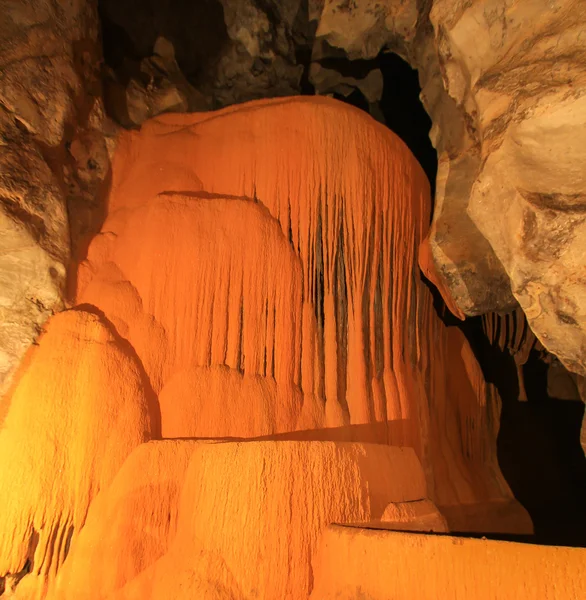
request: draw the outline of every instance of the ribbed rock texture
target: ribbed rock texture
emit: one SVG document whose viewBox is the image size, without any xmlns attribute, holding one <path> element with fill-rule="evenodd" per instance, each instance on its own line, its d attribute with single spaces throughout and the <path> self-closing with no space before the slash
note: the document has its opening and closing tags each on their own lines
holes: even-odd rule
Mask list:
<svg viewBox="0 0 586 600">
<path fill-rule="evenodd" d="M 100 50 L 97 41 L 99 25 L 94 2 L 76 2 L 62 3 L 43 0 L 32 2 L 14 2 L 6 0 L 0 2 L 0 176 L 0 393 L 6 390 L 16 367 L 48 316 L 63 307 L 66 276 L 73 238 L 75 252 L 79 238 L 96 231 L 95 224 L 103 207 L 97 197 L 98 189 L 108 170 L 108 158 L 102 131 L 103 115 L 97 66 Z"/>
<path fill-rule="evenodd" d="M 119 138 L 106 219 L 77 272 L 76 308 L 52 319 L 38 347 L 33 347 L 11 394 L 2 401 L 6 425 L 0 431 L 0 472 L 26 474 L 28 483 L 9 488 L 8 515 L 0 529 L 0 548 L 5 548 L 11 580 L 22 577 L 16 593 L 49 591 L 49 597 L 134 598 L 305 598 L 312 589 L 311 559 L 321 530 L 331 522 L 394 522 L 440 530 L 448 526 L 437 509 L 455 515 L 449 526 L 461 530 L 475 527 L 474 510 L 496 531 L 529 532 L 532 525 L 504 482 L 497 464 L 495 443 L 499 406 L 495 390 L 486 383 L 463 334 L 439 320 L 417 266 L 418 248 L 429 222 L 429 186 L 419 165 L 398 137 L 364 113 L 328 99 L 295 98 L 252 103 L 214 113 L 162 116 Z M 175 441 L 138 444 L 162 436 Z M 33 552 L 29 540 L 41 539 Z M 138 445 L 120 471 L 120 463 Z"/>
<path fill-rule="evenodd" d="M 582 140 L 586 136 L 585 71 L 586 40 L 582 34 L 586 25 L 584 4 L 575 0 L 539 0 L 532 2 L 493 0 L 413 2 L 385 5 L 375 2 L 348 2 L 325 0 L 316 33 L 316 47 L 340 49 L 351 59 L 373 58 L 384 48 L 401 54 L 419 71 L 423 102 L 434 123 L 430 136 L 440 157 L 434 217 L 429 244 L 447 295 L 446 303 L 454 303 L 463 314 L 474 315 L 521 306 L 540 341 L 572 371 L 586 374 L 586 319 L 583 230 L 585 200 L 584 151 Z"/>
<path fill-rule="evenodd" d="M 434 216 L 429 245 L 446 302 L 460 316 L 512 310 L 520 304 L 539 340 L 572 371 L 586 375 L 586 315 L 583 266 L 584 154 L 581 142 L 586 128 L 584 100 L 586 43 L 582 32 L 586 26 L 586 12 L 580 0 L 507 1 L 503 0 L 377 2 L 373 0 L 251 1 L 234 2 L 210 0 L 197 7 L 171 2 L 103 1 L 101 6 L 108 58 L 119 94 L 113 114 L 124 125 L 138 125 L 151 115 L 174 110 L 215 108 L 257 98 L 286 95 L 312 90 L 319 94 L 362 95 L 368 110 L 379 119 L 384 119 L 379 104 L 383 86 L 379 56 L 381 52 L 396 52 L 418 70 L 423 102 L 433 122 L 430 136 L 439 156 Z M 162 38 L 173 59 L 161 59 L 160 46 Z"/>
<path fill-rule="evenodd" d="M 311 589 L 311 560 L 322 529 L 331 522 L 367 522 L 380 517 L 388 501 L 409 502 L 426 496 L 425 478 L 413 450 L 382 445 L 311 441 L 213 442 L 167 441 L 151 443 L 135 450 L 108 491 L 97 498 L 70 562 L 64 566 L 58 586 L 62 598 L 216 598 L 307 598 Z M 135 469 L 142 473 L 138 482 L 128 483 Z M 113 522 L 120 523 L 114 531 L 110 526 Z"/>
</svg>

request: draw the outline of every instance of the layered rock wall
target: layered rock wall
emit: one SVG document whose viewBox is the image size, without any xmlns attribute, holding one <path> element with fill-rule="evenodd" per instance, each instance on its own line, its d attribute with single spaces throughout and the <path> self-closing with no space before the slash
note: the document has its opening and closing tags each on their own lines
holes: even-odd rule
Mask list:
<svg viewBox="0 0 586 600">
<path fill-rule="evenodd" d="M 64 3 L 40 0 L 28 3 L 5 1 L 0 4 L 2 16 L 0 27 L 0 393 L 7 389 L 14 371 L 48 316 L 63 307 L 72 240 L 76 241 L 93 232 L 103 207 L 98 198 L 98 188 L 108 171 L 108 156 L 103 139 L 99 75 L 97 67 L 101 52 L 98 42 L 99 27 L 95 4 L 91 2 Z"/>
</svg>

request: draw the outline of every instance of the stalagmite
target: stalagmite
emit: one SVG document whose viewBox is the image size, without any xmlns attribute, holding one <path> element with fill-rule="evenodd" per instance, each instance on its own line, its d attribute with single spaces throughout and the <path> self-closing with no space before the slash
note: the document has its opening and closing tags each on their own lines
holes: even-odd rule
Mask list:
<svg viewBox="0 0 586 600">
<path fill-rule="evenodd" d="M 140 369 L 136 361 L 98 316 L 80 311 L 68 311 L 51 319 L 37 346 L 30 351 L 14 389 L 3 400 L 2 426 L 0 430 L 0 487 L 2 494 L 0 505 L 0 574 L 16 574 L 26 567 L 32 574 L 20 584 L 24 587 L 37 584 L 30 579 L 39 576 L 41 588 L 46 580 L 52 579 L 64 561 L 82 526 L 91 501 L 100 490 L 108 486 L 132 449 L 150 438 L 151 426 L 149 398 Z"/>
<path fill-rule="evenodd" d="M 511 493 L 498 468 L 495 445 L 499 405 L 496 390 L 487 385 L 463 334 L 440 321 L 416 263 L 429 218 L 429 187 L 422 170 L 398 137 L 363 113 L 323 97 L 262 101 L 203 114 L 161 116 L 121 136 L 114 162 L 107 218 L 76 272 L 76 309 L 54 318 L 12 395 L 2 401 L 9 408 L 0 437 L 0 470 L 12 459 L 15 436 L 27 437 L 28 454 L 19 457 L 22 473 L 36 457 L 66 447 L 75 472 L 61 469 L 61 450 L 32 472 L 31 485 L 50 478 L 61 486 L 76 485 L 66 498 L 21 483 L 12 492 L 10 520 L 0 519 L 0 548 L 6 549 L 9 563 L 0 565 L 0 574 L 24 567 L 33 505 L 62 533 L 72 522 L 75 533 L 70 544 L 43 542 L 54 572 L 63 562 L 49 598 L 307 598 L 312 588 L 312 556 L 321 530 L 331 522 L 366 522 L 384 519 L 445 530 L 444 510 L 449 528 L 474 529 L 476 510 L 494 531 L 529 532 L 532 524 Z M 23 408 L 35 417 L 14 423 L 12 415 L 32 377 L 36 386 L 50 386 L 57 407 L 73 385 L 88 440 L 62 446 L 78 414 L 65 406 L 47 415 Z M 108 339 L 92 379 L 76 366 L 85 351 L 87 321 Z M 50 343 L 50 331 L 66 322 L 69 342 Z M 170 439 L 139 446 L 118 472 L 123 458 L 150 436 Z M 47 433 L 35 438 L 35 420 L 48 423 Z M 420 503 L 410 511 L 399 507 L 405 501 Z M 96 397 L 103 398 L 102 411 L 91 408 Z M 90 566 L 96 564 L 105 572 L 98 578 Z M 193 441 L 218 437 L 222 442 Z M 133 485 L 132 471 L 141 471 Z"/>
</svg>

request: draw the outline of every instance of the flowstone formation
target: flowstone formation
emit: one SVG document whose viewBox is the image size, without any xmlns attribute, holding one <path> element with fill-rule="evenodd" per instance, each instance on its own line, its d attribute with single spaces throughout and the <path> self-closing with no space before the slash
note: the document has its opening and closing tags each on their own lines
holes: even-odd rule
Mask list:
<svg viewBox="0 0 586 600">
<path fill-rule="evenodd" d="M 106 221 L 77 271 L 75 308 L 51 319 L 1 404 L 0 455 L 0 570 L 4 586 L 22 598 L 308 598 L 315 580 L 313 559 L 321 532 L 331 523 L 372 525 L 409 529 L 530 533 L 531 521 L 511 493 L 497 466 L 495 445 L 499 406 L 496 391 L 486 383 L 462 332 L 441 322 L 416 264 L 429 221 L 429 185 L 419 165 L 397 136 L 360 111 L 324 98 L 291 98 L 246 104 L 213 113 L 161 116 L 121 136 L 116 153 Z"/>
</svg>

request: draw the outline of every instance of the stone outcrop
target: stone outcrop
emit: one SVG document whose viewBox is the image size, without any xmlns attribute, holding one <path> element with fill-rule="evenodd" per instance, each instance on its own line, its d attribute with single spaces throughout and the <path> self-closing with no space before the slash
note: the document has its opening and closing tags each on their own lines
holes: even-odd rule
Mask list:
<svg viewBox="0 0 586 600">
<path fill-rule="evenodd" d="M 153 55 L 140 61 L 126 58 L 122 66 L 116 71 L 107 67 L 104 79 L 104 99 L 106 112 L 119 124 L 127 128 L 139 127 L 146 119 L 168 112 L 191 112 L 209 110 L 212 99 L 207 98 L 190 84 L 177 64 L 173 45 L 163 37 L 159 37 L 154 44 Z"/>
<path fill-rule="evenodd" d="M 296 59 L 299 52 L 310 53 L 315 25 L 310 22 L 307 3 L 300 0 L 258 2 L 252 1 L 211 0 L 201 3 L 175 3 L 159 0 L 120 2 L 113 0 L 104 0 L 100 7 L 107 37 L 106 47 L 122 48 L 129 45 L 131 55 L 145 59 L 152 56 L 157 38 L 161 35 L 172 44 L 179 67 L 189 81 L 215 108 L 258 98 L 293 95 L 299 92 L 304 66 Z M 118 72 L 123 71 L 122 58 L 115 55 L 110 62 Z"/>
<path fill-rule="evenodd" d="M 457 600 L 499 600 L 503 598 L 515 598 L 563 600 L 578 600 L 586 594 L 586 578 L 582 566 L 586 553 L 583 548 L 540 546 L 482 539 L 471 539 L 400 532 L 378 531 L 356 527 L 330 526 L 323 535 L 313 563 L 315 582 L 311 600 L 349 600 L 362 597 L 374 600 L 446 598 Z"/>
<path fill-rule="evenodd" d="M 24 597 L 42 590 L 55 577 L 84 523 L 90 503 L 99 490 L 108 486 L 132 449 L 150 438 L 153 406 L 148 386 L 136 360 L 124 347 L 104 321 L 94 314 L 73 310 L 64 312 L 50 319 L 37 345 L 32 348 L 21 368 L 14 390 L 4 398 L 0 408 L 0 485 L 3 491 L 3 499 L 0 505 L 0 575 L 9 577 L 26 569 L 29 575 L 19 582 L 18 593 Z"/>
<path fill-rule="evenodd" d="M 331 522 L 362 522 L 379 517 L 388 501 L 404 502 L 425 497 L 425 478 L 413 450 L 382 445 L 335 442 L 262 441 L 228 442 L 161 441 L 141 446 L 129 459 L 108 492 L 97 498 L 70 562 L 65 566 L 58 583 L 64 599 L 118 598 L 234 598 L 307 598 L 311 589 L 311 562 L 321 531 Z M 113 530 L 101 511 L 106 506 L 113 508 L 108 513 L 119 520 L 121 527 Z M 142 473 L 139 484 L 129 484 L 136 470 Z M 149 498 L 143 503 L 138 500 L 145 495 Z"/>
<path fill-rule="evenodd" d="M 179 67 L 201 98 L 199 105 L 223 106 L 260 97 L 292 95 L 311 82 L 317 93 L 348 95 L 358 89 L 365 97 L 373 115 L 382 119 L 377 104 L 382 86 L 375 67 L 366 78 L 339 72 L 326 61 L 342 57 L 350 61 L 374 61 L 381 52 L 396 52 L 419 70 L 423 103 L 434 123 L 430 136 L 440 156 L 436 200 L 429 245 L 446 298 L 460 316 L 510 311 L 520 304 L 539 340 L 572 371 L 586 375 L 586 310 L 584 306 L 581 235 L 584 187 L 582 142 L 586 110 L 582 101 L 586 45 L 582 36 L 586 15 L 577 0 L 540 0 L 529 5 L 493 0 L 382 3 L 373 1 L 319 0 L 312 2 L 209 2 L 196 17 L 192 8 L 172 12 L 166 2 L 152 2 L 152 10 L 110 0 L 102 3 L 105 22 L 126 32 L 134 54 L 150 60 L 158 34 L 166 36 L 174 47 Z M 170 108 L 189 106 L 176 86 L 166 83 L 153 91 L 133 80 L 122 103 L 141 107 L 129 121 L 136 123 Z M 186 22 L 197 23 L 199 43 L 187 34 Z"/>
<path fill-rule="evenodd" d="M 161 116 L 120 137 L 114 160 L 107 218 L 78 269 L 75 308 L 49 320 L 47 332 L 30 352 L 12 391 L 1 402 L 4 425 L 0 430 L 0 472 L 19 485 L 7 485 L 0 529 L 1 575 L 9 574 L 18 594 L 33 593 L 51 598 L 245 597 L 308 597 L 312 587 L 312 559 L 320 533 L 331 521 L 441 531 L 483 528 L 499 532 L 530 533 L 532 526 L 526 512 L 513 498 L 495 460 L 499 405 L 496 390 L 487 383 L 461 330 L 446 327 L 434 311 L 432 295 L 419 276 L 417 250 L 429 224 L 429 186 L 421 168 L 398 137 L 363 112 L 325 98 L 258 101 L 212 113 Z M 163 437 L 175 440 L 145 444 L 141 442 Z"/>
<path fill-rule="evenodd" d="M 93 2 L 61 5 L 47 0 L 27 3 L 3 2 L 0 7 L 3 16 L 0 28 L 0 392 L 6 390 L 16 367 L 48 316 L 63 307 L 66 277 L 73 240 L 75 253 L 79 240 L 98 229 L 103 204 L 98 197 L 99 184 L 105 179 L 108 168 L 108 156 L 103 139 L 99 77 L 97 71 L 99 55 L 97 14 Z"/>
<path fill-rule="evenodd" d="M 554 2 L 521 3 L 477 2 L 455 9 L 452 2 L 435 2 L 430 15 L 445 88 L 465 124 L 472 145 L 460 148 L 455 156 L 441 155 L 438 179 L 444 184 L 443 204 L 447 212 L 451 203 L 461 207 L 476 232 L 475 239 L 486 240 L 510 281 L 511 292 L 526 313 L 530 326 L 546 348 L 558 356 L 571 371 L 586 373 L 586 281 L 583 274 L 585 185 L 583 139 L 586 134 L 586 105 L 582 97 L 586 84 L 584 27 L 586 15 L 580 3 L 562 0 Z M 442 248 L 442 237 L 447 234 L 440 221 L 460 232 L 465 227 L 456 219 L 443 218 L 441 203 L 430 235 L 439 265 L 457 281 L 460 268 Z M 475 297 L 459 294 L 448 275 L 447 280 L 457 301 L 468 315 L 477 311 Z M 474 275 L 487 289 L 497 284 L 481 268 Z M 475 269 L 473 262 L 461 271 Z"/>
</svg>

